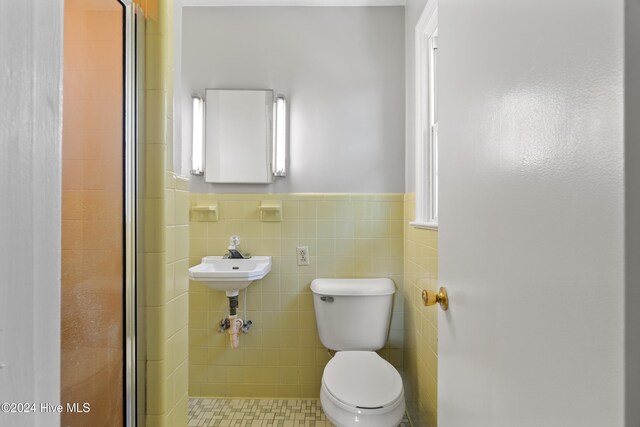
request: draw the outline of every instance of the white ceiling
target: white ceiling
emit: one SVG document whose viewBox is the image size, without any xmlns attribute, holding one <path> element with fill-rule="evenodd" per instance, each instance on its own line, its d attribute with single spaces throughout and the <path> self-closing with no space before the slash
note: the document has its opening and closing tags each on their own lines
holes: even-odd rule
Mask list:
<svg viewBox="0 0 640 427">
<path fill-rule="evenodd" d="M 187 7 L 192 6 L 316 6 L 339 7 L 368 6 L 404 6 L 407 0 L 182 0 L 182 5 Z"/>
</svg>

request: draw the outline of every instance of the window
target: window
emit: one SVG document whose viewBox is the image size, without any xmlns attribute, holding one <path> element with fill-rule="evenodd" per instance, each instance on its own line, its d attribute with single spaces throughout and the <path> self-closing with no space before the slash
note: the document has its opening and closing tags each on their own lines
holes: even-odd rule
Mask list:
<svg viewBox="0 0 640 427">
<path fill-rule="evenodd" d="M 416 27 L 415 51 L 416 65 L 416 130 L 415 134 L 416 152 L 416 206 L 415 219 L 411 224 L 416 227 L 431 228 L 437 228 L 438 222 L 438 98 L 437 88 L 438 42 L 437 9 L 436 0 L 431 0 L 427 4 Z"/>
</svg>

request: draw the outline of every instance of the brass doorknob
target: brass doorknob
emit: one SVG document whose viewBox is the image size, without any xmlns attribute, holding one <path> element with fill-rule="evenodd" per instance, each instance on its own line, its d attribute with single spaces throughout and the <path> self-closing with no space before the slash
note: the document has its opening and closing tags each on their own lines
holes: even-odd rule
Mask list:
<svg viewBox="0 0 640 427">
<path fill-rule="evenodd" d="M 439 303 L 442 310 L 446 311 L 448 308 L 449 302 L 447 293 L 445 287 L 440 287 L 438 294 L 434 291 L 430 290 L 422 290 L 422 296 L 423 304 L 426 306 L 430 306 Z"/>
</svg>

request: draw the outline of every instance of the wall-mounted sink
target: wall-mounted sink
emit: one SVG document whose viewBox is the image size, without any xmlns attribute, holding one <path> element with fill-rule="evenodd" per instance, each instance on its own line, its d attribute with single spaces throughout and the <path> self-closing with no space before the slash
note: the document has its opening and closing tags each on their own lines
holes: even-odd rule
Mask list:
<svg viewBox="0 0 640 427">
<path fill-rule="evenodd" d="M 239 259 L 225 258 L 221 256 L 208 256 L 201 259 L 202 263 L 192 267 L 189 270 L 189 276 L 191 280 L 199 281 L 211 288 L 216 290 L 225 291 L 228 297 L 237 296 L 240 290 L 248 287 L 252 281 L 261 279 L 269 273 L 271 269 L 272 261 L 271 256 L 254 256 L 248 259 Z"/>
</svg>

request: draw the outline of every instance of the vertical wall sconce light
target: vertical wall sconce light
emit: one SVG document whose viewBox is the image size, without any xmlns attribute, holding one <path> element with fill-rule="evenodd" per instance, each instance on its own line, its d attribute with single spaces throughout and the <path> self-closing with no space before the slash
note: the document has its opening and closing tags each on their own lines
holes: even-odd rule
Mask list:
<svg viewBox="0 0 640 427">
<path fill-rule="evenodd" d="M 195 96 L 193 98 L 193 107 L 192 112 L 193 116 L 192 137 L 192 161 L 191 174 L 196 175 L 203 175 L 204 171 L 204 102 L 202 98 Z"/>
<path fill-rule="evenodd" d="M 283 177 L 286 176 L 286 157 L 287 135 L 287 102 L 283 95 L 279 95 L 275 98 L 274 105 L 274 121 L 273 144 L 273 176 Z"/>
</svg>

